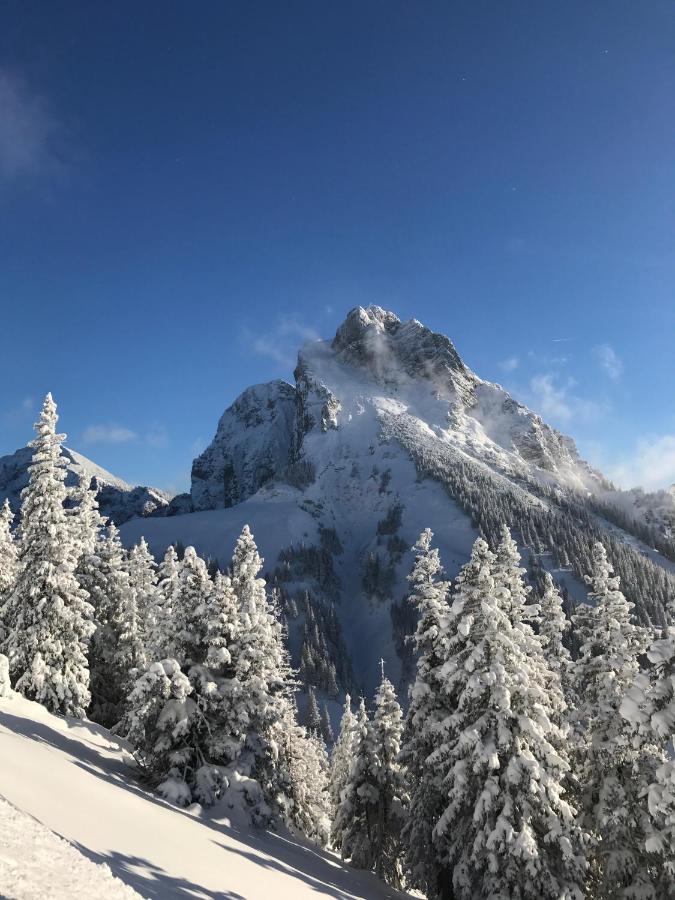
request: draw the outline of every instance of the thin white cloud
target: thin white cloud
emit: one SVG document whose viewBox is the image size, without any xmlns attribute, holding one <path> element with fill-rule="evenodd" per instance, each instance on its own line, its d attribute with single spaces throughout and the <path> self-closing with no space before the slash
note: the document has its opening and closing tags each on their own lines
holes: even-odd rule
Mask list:
<svg viewBox="0 0 675 900">
<path fill-rule="evenodd" d="M 17 404 L 13 407 L 5 411 L 2 415 L 2 420 L 5 425 L 12 428 L 22 426 L 33 419 L 37 414 L 35 402 L 33 397 L 26 396 Z"/>
<path fill-rule="evenodd" d="M 499 368 L 503 371 L 507 373 L 512 372 L 518 368 L 520 361 L 518 357 L 514 355 L 512 355 L 498 363 Z"/>
<path fill-rule="evenodd" d="M 18 75 L 0 67 L 0 179 L 6 183 L 24 176 L 47 175 L 58 173 L 62 167 L 62 155 L 59 148 L 62 137 L 63 129 L 44 98 L 32 90 Z"/>
<path fill-rule="evenodd" d="M 295 364 L 299 347 L 305 342 L 319 339 L 319 335 L 315 329 L 300 321 L 298 317 L 293 315 L 281 317 L 275 327 L 266 333 L 253 333 L 247 330 L 244 338 L 256 355 L 267 357 L 287 368 L 292 368 Z"/>
<path fill-rule="evenodd" d="M 544 419 L 550 418 L 553 424 L 559 423 L 565 425 L 574 420 L 589 422 L 596 420 L 604 414 L 605 406 L 579 396 L 574 391 L 576 383 L 573 379 L 569 378 L 562 382 L 555 373 L 545 373 L 532 377 L 529 385 L 532 404 L 535 410 L 541 414 Z"/>
<path fill-rule="evenodd" d="M 595 347 L 593 352 L 603 372 L 613 381 L 618 381 L 622 373 L 623 365 L 622 361 L 612 347 L 608 344 L 603 344 Z"/>
<path fill-rule="evenodd" d="M 632 456 L 623 460 L 608 469 L 608 475 L 618 486 L 628 488 L 639 486 L 651 490 L 669 486 L 675 482 L 675 434 L 667 434 L 640 440 Z"/>
<path fill-rule="evenodd" d="M 102 443 L 113 444 L 125 443 L 138 440 L 138 433 L 130 429 L 120 425 L 110 423 L 108 424 L 89 425 L 84 431 L 82 437 L 83 441 L 88 444 Z"/>
</svg>

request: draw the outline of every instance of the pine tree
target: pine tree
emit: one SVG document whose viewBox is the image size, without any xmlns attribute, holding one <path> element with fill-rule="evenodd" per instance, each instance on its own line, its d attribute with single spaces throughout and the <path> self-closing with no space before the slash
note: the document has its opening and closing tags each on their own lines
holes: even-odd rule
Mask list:
<svg viewBox="0 0 675 900">
<path fill-rule="evenodd" d="M 283 740 L 283 725 L 287 711 L 291 672 L 279 614 L 273 599 L 267 596 L 265 581 L 258 577 L 263 565 L 249 527 L 245 526 L 237 541 L 231 565 L 231 583 L 237 600 L 240 617 L 240 629 L 236 647 L 237 655 L 234 675 L 240 687 L 236 707 L 233 711 L 234 718 L 244 726 L 244 758 L 241 763 L 260 784 L 268 809 L 260 805 L 256 814 L 262 823 L 270 817 L 280 785 L 279 748 Z"/>
<path fill-rule="evenodd" d="M 328 758 L 325 746 L 321 738 L 307 733 L 305 729 L 297 724 L 294 706 L 288 702 L 280 746 L 280 768 L 285 775 L 282 779 L 286 801 L 285 816 L 291 825 L 298 829 L 301 833 L 321 846 L 327 843 L 330 825 L 330 810 L 328 792 Z"/>
<path fill-rule="evenodd" d="M 654 861 L 645 850 L 650 828 L 641 795 L 647 788 L 641 783 L 656 766 L 647 749 L 632 746 L 629 727 L 620 714 L 621 702 L 639 674 L 638 656 L 644 651 L 646 639 L 644 630 L 632 623 L 631 616 L 632 606 L 622 594 L 602 543 L 594 546 L 592 575 L 588 579 L 591 589 L 588 633 L 578 661 L 578 693 L 581 700 L 579 718 L 583 728 L 579 754 L 580 779 L 583 787 L 584 824 L 597 838 L 592 855 L 591 875 L 594 893 L 598 898 L 638 898 L 654 896 Z"/>
<path fill-rule="evenodd" d="M 14 587 L 18 571 L 18 545 L 12 529 L 13 515 L 8 501 L 6 498 L 0 510 L 0 650 L 4 649 L 13 624 L 10 618 L 11 607 L 9 599 Z"/>
<path fill-rule="evenodd" d="M 375 864 L 377 835 L 376 830 L 379 793 L 377 782 L 377 763 L 374 730 L 369 718 L 362 697 L 360 705 L 357 724 L 354 756 L 347 781 L 343 791 L 333 830 L 341 835 L 341 854 L 343 859 L 349 859 L 351 864 L 356 868 L 372 870 Z"/>
<path fill-rule="evenodd" d="M 510 562 L 497 561 L 484 540 L 476 540 L 470 560 L 457 579 L 448 632 L 447 662 L 443 668 L 444 692 L 453 711 L 440 726 L 445 740 L 429 761 L 443 772 L 446 807 L 434 830 L 434 846 L 443 864 L 453 871 L 453 891 L 458 900 L 503 897 L 525 900 L 581 898 L 585 865 L 582 834 L 575 823 L 575 811 L 564 798 L 564 786 L 570 767 L 564 749 L 565 734 L 555 723 L 555 710 L 563 701 L 560 687 L 551 699 L 553 679 L 533 630 L 522 619 L 522 588 L 517 582 L 518 561 L 512 553 Z"/>
<path fill-rule="evenodd" d="M 135 604 L 138 623 L 139 635 L 145 648 L 149 634 L 154 633 L 155 627 L 154 618 L 157 614 L 157 566 L 145 540 L 142 536 L 140 540 L 128 553 L 128 568 L 131 588 L 134 594 Z"/>
<path fill-rule="evenodd" d="M 329 794 L 331 813 L 331 845 L 337 850 L 341 850 L 342 840 L 342 829 L 337 815 L 341 800 L 342 794 L 347 784 L 355 750 L 357 735 L 357 719 L 351 710 L 351 698 L 347 693 L 345 701 L 338 738 L 332 752 L 329 785 Z"/>
<path fill-rule="evenodd" d="M 21 540 L 19 558 L 19 572 L 7 608 L 12 630 L 7 643 L 10 666 L 16 677 L 15 689 L 30 698 L 46 705 L 51 711 L 82 717 L 89 704 L 89 670 L 86 656 L 88 643 L 94 628 L 92 620 L 93 612 L 85 591 L 80 588 L 74 573 L 74 559 L 78 556 L 66 512 L 65 461 L 60 448 L 66 435 L 56 434 L 57 412 L 51 394 L 47 394 L 35 429 L 38 435 L 31 444 L 33 455 L 29 471 L 29 483 L 22 496 Z"/>
<path fill-rule="evenodd" d="M 450 584 L 441 579 L 443 572 L 438 550 L 431 548 L 432 532 L 426 528 L 413 549 L 417 557 L 408 580 L 412 588 L 408 600 L 418 613 L 418 622 L 413 644 L 418 655 L 416 677 L 410 692 L 410 701 L 404 732 L 401 759 L 407 773 L 410 794 L 409 813 L 403 831 L 405 850 L 405 865 L 411 887 L 418 888 L 432 900 L 449 890 L 451 874 L 447 867 L 441 864 L 433 846 L 432 831 L 442 811 L 442 794 L 438 774 L 427 762 L 432 753 L 438 748 L 440 739 L 437 726 L 451 711 L 443 694 L 440 670 L 446 659 L 446 623 L 449 607 L 446 599 Z"/>
<path fill-rule="evenodd" d="M 322 708 L 321 717 L 321 734 L 325 744 L 329 747 L 333 746 L 335 739 L 329 712 L 326 702 L 324 703 Z"/>
<path fill-rule="evenodd" d="M 194 547 L 188 546 L 185 550 L 180 569 L 180 594 L 173 608 L 173 624 L 175 631 L 176 655 L 182 666 L 203 663 L 207 652 L 206 641 L 206 614 L 214 585 L 209 576 L 205 562 L 197 554 Z"/>
<path fill-rule="evenodd" d="M 81 557 L 94 553 L 97 542 L 106 523 L 106 518 L 100 514 L 96 490 L 90 486 L 90 480 L 85 474 L 81 474 L 77 486 L 69 489 L 69 497 L 72 504 L 71 508 L 68 510 L 73 534 L 73 545 Z M 80 559 L 76 559 L 74 564 L 78 565 Z"/>
<path fill-rule="evenodd" d="M 550 574 L 544 572 L 544 588 L 539 604 L 540 614 L 538 632 L 538 637 L 548 664 L 559 680 L 568 708 L 577 702 L 573 682 L 573 665 L 570 653 L 563 641 L 565 635 L 571 626 L 563 610 L 563 600 Z"/>
<path fill-rule="evenodd" d="M 664 636 L 654 640 L 648 651 L 650 669 L 638 675 L 622 701 L 621 714 L 633 728 L 633 746 L 652 756 L 656 769 L 645 773 L 644 781 L 647 785 L 646 797 L 642 798 L 647 805 L 649 819 L 645 826 L 647 852 L 655 859 L 655 897 L 675 897 L 675 764 L 670 749 L 675 743 L 675 626 L 669 626 L 664 632 Z"/>
<path fill-rule="evenodd" d="M 154 606 L 148 612 L 148 633 L 146 639 L 146 652 L 150 660 L 158 660 L 175 657 L 177 650 L 175 638 L 174 613 L 179 603 L 180 593 L 180 563 L 173 545 L 168 547 L 157 573 L 157 589 L 153 594 Z"/>
<path fill-rule="evenodd" d="M 404 819 L 404 808 L 407 801 L 403 771 L 399 761 L 400 745 L 403 728 L 402 713 L 393 685 L 384 675 L 384 664 L 382 661 L 382 679 L 375 698 L 375 712 L 373 720 L 374 745 L 376 760 L 375 780 L 378 793 L 376 816 L 373 834 L 375 873 L 383 880 L 396 887 L 401 887 L 401 835 Z"/>
<path fill-rule="evenodd" d="M 222 773 L 204 757 L 202 747 L 208 724 L 193 694 L 193 686 L 175 659 L 166 659 L 152 664 L 139 678 L 128 696 L 125 729 L 128 739 L 135 748 L 135 755 L 144 778 L 167 800 L 180 806 L 185 806 L 194 801 L 209 805 L 220 796 L 224 785 Z"/>
<path fill-rule="evenodd" d="M 112 522 L 98 542 L 95 553 L 82 558 L 80 565 L 80 580 L 89 592 L 94 609 L 96 629 L 91 642 L 90 655 L 92 700 L 91 718 L 109 728 L 118 722 L 122 714 L 125 699 L 135 675 L 145 666 L 145 655 L 138 628 L 134 595 L 130 582 L 126 554 L 121 544 L 117 527 Z"/>
<path fill-rule="evenodd" d="M 320 734 L 321 728 L 321 717 L 314 689 L 311 685 L 308 690 L 306 714 L 305 717 L 305 723 L 308 733 L 316 735 Z"/>
</svg>

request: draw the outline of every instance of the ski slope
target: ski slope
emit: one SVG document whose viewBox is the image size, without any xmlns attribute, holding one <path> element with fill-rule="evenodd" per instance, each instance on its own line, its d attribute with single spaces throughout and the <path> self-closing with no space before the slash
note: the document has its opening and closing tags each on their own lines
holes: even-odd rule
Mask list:
<svg viewBox="0 0 675 900">
<path fill-rule="evenodd" d="M 344 900 L 356 898 L 403 900 L 408 896 L 388 888 L 372 875 L 350 869 L 336 857 L 290 835 L 249 831 L 233 809 L 176 809 L 137 785 L 129 768 L 131 758 L 125 745 L 99 725 L 51 715 L 41 706 L 14 694 L 0 701 L 0 795 L 7 803 L 0 802 L 0 896 L 19 900 L 60 900 L 67 897 L 125 900 L 135 895 L 123 886 L 127 885 L 143 897 L 160 900 L 311 900 L 322 897 Z M 116 880 L 101 866 L 86 863 L 107 864 Z"/>
</svg>

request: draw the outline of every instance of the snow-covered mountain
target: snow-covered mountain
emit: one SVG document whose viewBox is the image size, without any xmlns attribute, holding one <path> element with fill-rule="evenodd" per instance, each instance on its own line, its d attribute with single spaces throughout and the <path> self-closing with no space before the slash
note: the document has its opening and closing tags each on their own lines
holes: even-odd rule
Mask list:
<svg viewBox="0 0 675 900">
<path fill-rule="evenodd" d="M 675 592 L 674 565 L 654 548 L 675 554 L 661 520 L 655 521 L 579 457 L 575 444 L 509 395 L 501 386 L 482 380 L 465 365 L 450 340 L 414 320 L 406 322 L 378 307 L 352 309 L 332 340 L 312 342 L 300 349 L 294 386 L 278 381 L 249 388 L 222 416 L 214 440 L 193 465 L 191 495 L 180 498 L 174 511 L 193 510 L 173 517 L 128 521 L 121 533 L 129 544 L 144 535 L 157 555 L 174 541 L 191 544 L 225 565 L 241 526 L 249 522 L 265 557 L 267 572 L 286 602 L 296 665 L 311 657 L 303 676 L 331 695 L 331 675 L 324 662 L 330 658 L 340 687 L 365 685 L 369 693 L 377 677 L 377 660 L 383 656 L 393 677 L 405 680 L 408 660 L 403 639 L 411 624 L 404 598 L 411 561 L 410 547 L 424 526 L 431 526 L 450 576 L 465 561 L 479 528 L 492 538 L 503 521 L 512 526 L 529 565 L 550 570 L 574 599 L 586 596 L 583 578 L 593 541 L 603 537 L 644 621 L 658 624 L 664 620 L 666 600 Z"/>
<path fill-rule="evenodd" d="M 142 486 L 131 486 L 72 449 L 62 448 L 67 461 L 66 485 L 71 486 L 76 485 L 82 475 L 86 476 L 90 483 L 95 483 L 100 508 L 103 514 L 119 525 L 133 517 L 161 514 L 168 507 L 169 497 L 158 489 Z M 19 510 L 21 492 L 28 482 L 28 470 L 32 457 L 32 449 L 24 446 L 12 454 L 0 457 L 0 500 L 8 499 L 13 510 Z"/>
</svg>

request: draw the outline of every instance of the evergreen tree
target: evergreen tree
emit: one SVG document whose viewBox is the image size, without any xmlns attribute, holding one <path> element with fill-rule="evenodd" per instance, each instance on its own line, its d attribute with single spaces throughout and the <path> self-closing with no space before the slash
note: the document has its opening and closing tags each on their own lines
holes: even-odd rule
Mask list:
<svg viewBox="0 0 675 900">
<path fill-rule="evenodd" d="M 376 815 L 372 838 L 374 849 L 375 872 L 383 880 L 396 887 L 401 887 L 401 834 L 404 818 L 404 807 L 407 801 L 403 771 L 399 761 L 400 745 L 403 728 L 402 713 L 393 685 L 384 675 L 384 666 L 382 662 L 382 679 L 375 698 L 375 711 L 373 721 L 374 744 L 376 760 L 375 779 L 378 794 Z"/>
<path fill-rule="evenodd" d="M 646 850 L 655 860 L 655 897 L 675 897 L 675 765 L 670 748 L 675 747 L 675 626 L 668 626 L 663 636 L 653 641 L 648 651 L 650 670 L 639 674 L 621 703 L 621 714 L 631 725 L 634 731 L 633 746 L 642 749 L 644 754 L 650 754 L 657 768 L 646 773 L 647 792 L 643 802 L 647 803 L 649 821 L 645 824 Z"/>
<path fill-rule="evenodd" d="M 563 641 L 565 635 L 571 626 L 563 610 L 563 600 L 550 574 L 544 572 L 544 589 L 539 603 L 540 615 L 538 631 L 538 637 L 549 667 L 559 680 L 568 708 L 576 702 L 573 681 L 573 665 L 570 653 Z"/>
<path fill-rule="evenodd" d="M 443 689 L 452 711 L 441 725 L 444 743 L 429 761 L 443 772 L 446 807 L 434 830 L 434 846 L 443 864 L 453 871 L 454 896 L 462 900 L 503 897 L 518 900 L 581 898 L 585 866 L 582 835 L 575 822 L 575 811 L 564 798 L 564 784 L 570 768 L 564 749 L 565 734 L 555 723 L 555 711 L 563 702 L 560 687 L 551 698 L 553 679 L 533 630 L 522 619 L 522 589 L 517 583 L 518 559 L 511 553 L 509 562 L 497 561 L 484 540 L 476 540 L 470 560 L 457 579 L 448 633 L 447 662 L 443 668 Z"/>
<path fill-rule="evenodd" d="M 326 702 L 324 703 L 322 708 L 321 717 L 321 734 L 325 744 L 329 747 L 333 746 L 335 739 L 329 712 Z"/>
<path fill-rule="evenodd" d="M 357 719 L 351 710 L 351 698 L 347 693 L 340 727 L 340 731 L 332 753 L 329 784 L 329 794 L 331 813 L 331 844 L 337 850 L 341 850 L 342 840 L 342 828 L 337 816 L 342 794 L 347 784 L 348 778 L 356 747 L 357 733 Z"/>
<path fill-rule="evenodd" d="M 157 614 L 157 566 L 145 540 L 142 536 L 140 540 L 129 552 L 128 559 L 128 566 L 131 588 L 134 594 L 135 604 L 140 637 L 145 647 L 149 634 L 154 633 L 155 627 L 154 618 Z"/>
<path fill-rule="evenodd" d="M 244 727 L 244 757 L 240 762 L 260 784 L 268 809 L 260 804 L 257 814 L 262 823 L 271 816 L 282 779 L 279 763 L 279 749 L 284 740 L 283 727 L 287 712 L 291 673 L 281 622 L 274 601 L 267 596 L 265 581 L 258 577 L 263 565 L 249 527 L 245 526 L 237 541 L 231 566 L 231 583 L 237 600 L 240 617 L 240 628 L 236 648 L 237 654 L 234 675 L 240 688 L 233 715 Z"/>
<path fill-rule="evenodd" d="M 57 413 L 51 394 L 47 394 L 35 429 L 38 435 L 31 444 L 33 455 L 29 471 L 29 483 L 22 495 L 21 537 L 17 579 L 7 605 L 7 618 L 12 628 L 7 644 L 10 666 L 16 678 L 15 689 L 30 698 L 46 705 L 51 711 L 82 717 L 89 704 L 89 670 L 86 656 L 88 643 L 94 629 L 92 607 L 75 576 L 73 559 L 78 556 L 66 512 L 65 463 L 60 447 L 66 435 L 56 433 Z"/>
<path fill-rule="evenodd" d="M 148 631 L 146 639 L 146 652 L 150 660 L 160 660 L 164 658 L 173 658 L 177 652 L 174 624 L 174 612 L 178 606 L 180 594 L 180 563 L 173 545 L 168 547 L 162 561 L 159 565 L 157 575 L 157 588 L 152 597 L 155 606 L 148 611 Z"/>
<path fill-rule="evenodd" d="M 213 589 L 213 583 L 209 576 L 205 562 L 197 554 L 194 547 L 188 546 L 185 550 L 180 569 L 179 581 L 180 585 L 180 594 L 173 608 L 173 622 L 177 657 L 183 666 L 203 663 L 207 652 L 206 637 L 207 610 Z"/>
<path fill-rule="evenodd" d="M 318 735 L 321 731 L 321 717 L 314 689 L 311 685 L 308 690 L 307 703 L 305 722 L 307 730 L 309 734 Z"/>
<path fill-rule="evenodd" d="M 73 545 L 79 555 L 75 562 L 76 567 L 82 556 L 86 556 L 95 552 L 97 541 L 106 523 L 106 519 L 100 514 L 96 490 L 90 486 L 90 480 L 86 474 L 81 474 L 77 486 L 69 489 L 69 498 L 72 504 L 68 511 L 71 522 L 71 527 L 73 534 Z"/>
<path fill-rule="evenodd" d="M 594 546 L 592 575 L 588 579 L 591 588 L 587 632 L 578 663 L 578 692 L 581 702 L 579 717 L 582 728 L 579 752 L 579 774 L 583 789 L 584 826 L 596 837 L 591 859 L 591 879 L 595 896 L 602 898 L 638 898 L 654 896 L 655 862 L 646 851 L 646 842 L 650 829 L 646 808 L 641 798 L 646 789 L 644 780 L 655 767 L 655 761 L 646 747 L 633 747 L 630 738 L 630 729 L 620 714 L 621 701 L 639 674 L 638 656 L 643 652 L 646 642 L 644 630 L 631 621 L 632 606 L 622 594 L 602 543 Z"/>
<path fill-rule="evenodd" d="M 121 718 L 125 698 L 135 677 L 145 664 L 145 655 L 138 628 L 134 594 L 130 583 L 126 554 L 121 544 L 117 527 L 112 522 L 98 542 L 95 553 L 82 557 L 80 565 L 80 580 L 89 592 L 94 609 L 96 629 L 91 642 L 90 655 L 92 699 L 91 718 L 111 728 Z"/>
<path fill-rule="evenodd" d="M 375 864 L 377 847 L 377 818 L 379 793 L 377 781 L 377 762 L 374 729 L 366 711 L 365 703 L 362 697 L 360 705 L 357 724 L 354 756 L 347 781 L 343 791 L 333 831 L 341 835 L 341 854 L 343 859 L 348 859 L 355 868 L 372 870 Z"/>
<path fill-rule="evenodd" d="M 321 738 L 307 733 L 305 729 L 297 724 L 294 706 L 288 702 L 280 747 L 280 768 L 285 774 L 284 793 L 287 799 L 285 814 L 288 821 L 304 835 L 321 846 L 327 843 L 330 827 L 330 811 L 328 791 L 328 758 L 325 746 Z"/>
<path fill-rule="evenodd" d="M 10 618 L 11 607 L 9 599 L 14 587 L 18 571 L 18 545 L 12 529 L 13 515 L 8 500 L 5 499 L 0 510 L 0 650 L 3 650 L 13 624 Z"/>
<path fill-rule="evenodd" d="M 416 558 L 409 580 L 411 587 L 409 601 L 419 615 L 413 643 L 418 656 L 415 680 L 410 692 L 410 701 L 404 732 L 401 759 L 407 773 L 410 794 L 409 813 L 403 831 L 405 850 L 405 865 L 411 886 L 420 889 L 432 900 L 440 896 L 449 896 L 451 873 L 447 866 L 441 864 L 433 846 L 432 835 L 434 826 L 442 811 L 442 795 L 438 772 L 428 765 L 428 759 L 439 746 L 440 738 L 437 726 L 451 711 L 443 694 L 440 670 L 445 661 L 447 640 L 446 625 L 449 608 L 446 599 L 450 584 L 441 578 L 443 572 L 438 550 L 431 548 L 432 532 L 426 528 L 413 548 Z"/>
<path fill-rule="evenodd" d="M 128 696 L 125 729 L 128 739 L 135 748 L 135 755 L 143 776 L 165 799 L 183 807 L 194 801 L 209 805 L 220 796 L 224 785 L 222 773 L 204 757 L 203 748 L 204 736 L 208 729 L 208 723 L 193 695 L 193 686 L 175 659 L 166 659 L 152 664 L 139 678 Z"/>
</svg>

